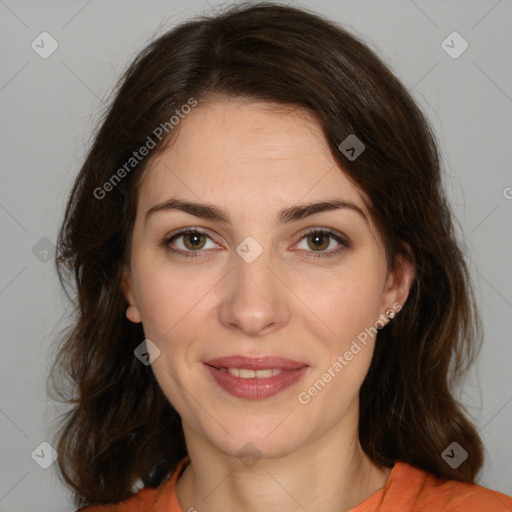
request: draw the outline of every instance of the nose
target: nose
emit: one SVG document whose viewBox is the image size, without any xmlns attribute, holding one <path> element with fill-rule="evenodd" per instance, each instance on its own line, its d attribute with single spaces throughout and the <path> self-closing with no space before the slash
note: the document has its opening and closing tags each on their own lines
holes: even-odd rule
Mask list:
<svg viewBox="0 0 512 512">
<path fill-rule="evenodd" d="M 281 280 L 276 275 L 280 274 L 278 269 L 272 268 L 268 252 L 264 250 L 257 259 L 249 263 L 237 254 L 233 253 L 233 267 L 224 280 L 223 298 L 219 310 L 220 322 L 229 329 L 238 331 L 248 336 L 256 337 L 265 335 L 281 328 L 288 323 L 290 316 L 289 301 L 287 296 L 286 289 Z"/>
</svg>

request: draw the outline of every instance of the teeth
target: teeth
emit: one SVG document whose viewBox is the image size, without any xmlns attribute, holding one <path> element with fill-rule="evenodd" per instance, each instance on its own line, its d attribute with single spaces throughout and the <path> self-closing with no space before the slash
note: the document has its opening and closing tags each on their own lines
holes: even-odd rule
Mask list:
<svg viewBox="0 0 512 512">
<path fill-rule="evenodd" d="M 248 369 L 228 368 L 227 372 L 236 377 L 248 379 L 257 377 L 258 378 L 268 378 L 277 375 L 281 373 L 281 369 L 270 369 L 254 370 Z"/>
</svg>

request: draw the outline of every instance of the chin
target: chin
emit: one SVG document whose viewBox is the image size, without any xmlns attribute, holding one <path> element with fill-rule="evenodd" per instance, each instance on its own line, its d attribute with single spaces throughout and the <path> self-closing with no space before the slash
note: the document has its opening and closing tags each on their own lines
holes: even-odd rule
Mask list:
<svg viewBox="0 0 512 512">
<path fill-rule="evenodd" d="M 207 435 L 223 452 L 232 457 L 237 457 L 242 459 L 246 457 L 273 459 L 284 457 L 296 451 L 299 446 L 305 442 L 304 435 L 304 426 L 296 431 L 297 426 L 287 420 L 285 415 L 274 415 L 252 421 L 249 417 L 246 421 L 238 421 L 230 424 L 229 432 L 231 436 L 223 431 L 222 439 L 217 439 L 213 436 Z M 294 431 L 290 431 L 293 426 Z"/>
<path fill-rule="evenodd" d="M 252 466 L 260 459 L 277 459 L 282 458 L 296 451 L 298 442 L 288 437 L 270 440 L 268 439 L 249 436 L 237 436 L 231 440 L 228 446 L 225 446 L 223 451 L 229 456 L 239 458 L 244 465 L 248 466 Z"/>
</svg>

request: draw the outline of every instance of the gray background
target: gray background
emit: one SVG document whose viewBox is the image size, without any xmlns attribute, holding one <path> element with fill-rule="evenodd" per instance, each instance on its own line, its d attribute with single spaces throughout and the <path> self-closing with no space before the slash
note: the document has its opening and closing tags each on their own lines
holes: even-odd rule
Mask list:
<svg viewBox="0 0 512 512">
<path fill-rule="evenodd" d="M 149 40 L 185 18 L 211 10 L 222 3 L 198 0 L 106 1 L 32 1 L 0 0 L 0 50 L 1 166 L 0 221 L 1 235 L 0 308 L 3 326 L 0 383 L 0 512 L 73 511 L 70 495 L 58 480 L 54 464 L 43 470 L 31 457 L 32 452 L 49 454 L 47 447 L 42 453 L 39 444 L 52 439 L 52 424 L 60 408 L 46 397 L 45 385 L 56 331 L 64 326 L 66 303 L 58 283 L 51 257 L 67 192 L 82 160 L 104 101 L 121 72 Z M 482 311 L 486 337 L 481 355 L 459 396 L 473 416 L 486 445 L 486 462 L 478 483 L 512 495 L 511 373 L 512 349 L 512 236 L 512 156 L 511 141 L 512 93 L 512 0 L 435 1 L 417 0 L 371 1 L 310 0 L 297 4 L 309 7 L 342 23 L 371 46 L 406 85 L 429 118 L 438 136 L 447 174 L 446 186 L 463 232 Z M 60 46 L 45 60 L 30 45 L 44 30 L 50 33 Z M 470 44 L 458 58 L 452 58 L 440 44 L 455 30 Z"/>
</svg>

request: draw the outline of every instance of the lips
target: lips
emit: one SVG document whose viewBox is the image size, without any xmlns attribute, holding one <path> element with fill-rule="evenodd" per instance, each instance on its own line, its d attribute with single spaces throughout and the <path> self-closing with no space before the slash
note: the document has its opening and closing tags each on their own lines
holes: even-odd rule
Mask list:
<svg viewBox="0 0 512 512">
<path fill-rule="evenodd" d="M 218 369 L 227 368 L 247 369 L 256 371 L 259 370 L 271 369 L 288 370 L 296 370 L 309 365 L 306 363 L 284 358 L 268 356 L 262 357 L 247 357 L 237 355 L 219 358 L 206 361 L 203 363 Z"/>
<path fill-rule="evenodd" d="M 294 384 L 304 376 L 308 369 L 309 365 L 298 361 L 276 357 L 255 357 L 231 356 L 211 360 L 204 362 L 205 367 L 219 387 L 236 397 L 254 400 L 268 398 L 279 393 Z"/>
</svg>

